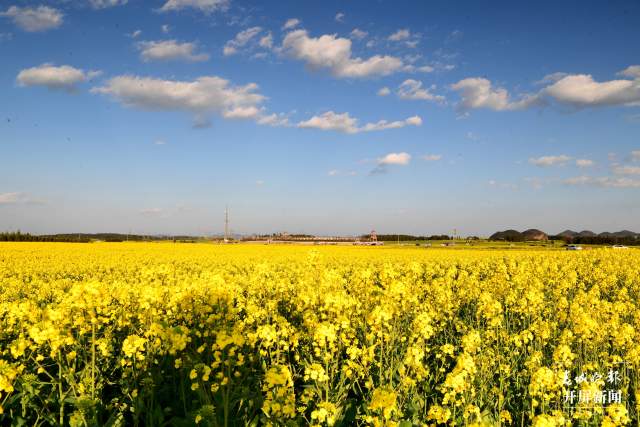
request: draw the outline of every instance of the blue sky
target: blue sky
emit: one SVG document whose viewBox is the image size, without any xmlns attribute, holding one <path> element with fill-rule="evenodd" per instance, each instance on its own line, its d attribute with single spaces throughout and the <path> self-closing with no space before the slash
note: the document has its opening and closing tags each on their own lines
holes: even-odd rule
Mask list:
<svg viewBox="0 0 640 427">
<path fill-rule="evenodd" d="M 47 2 L 2 1 L 0 15 L 0 230 L 19 229 L 36 233 L 116 231 L 155 234 L 209 234 L 222 232 L 225 205 L 229 204 L 234 233 L 290 231 L 324 234 L 362 234 L 374 227 L 380 233 L 451 233 L 487 235 L 498 229 L 536 227 L 552 233 L 567 229 L 617 230 L 625 228 L 640 231 L 640 48 L 640 4 L 636 2 L 442 2 L 405 1 L 243 2 L 235 0 L 64 0 Z"/>
</svg>

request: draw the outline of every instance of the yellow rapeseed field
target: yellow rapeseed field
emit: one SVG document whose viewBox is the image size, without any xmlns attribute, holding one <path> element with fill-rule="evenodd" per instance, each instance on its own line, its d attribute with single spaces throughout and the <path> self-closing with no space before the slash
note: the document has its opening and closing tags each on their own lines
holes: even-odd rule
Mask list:
<svg viewBox="0 0 640 427">
<path fill-rule="evenodd" d="M 578 252 L 539 250 L 461 250 L 408 248 L 334 247 L 144 243 L 1 243 L 0 248 L 0 425 L 148 425 L 378 425 L 508 425 L 519 426 L 604 425 L 638 425 L 640 346 L 640 251 L 601 249 Z"/>
</svg>

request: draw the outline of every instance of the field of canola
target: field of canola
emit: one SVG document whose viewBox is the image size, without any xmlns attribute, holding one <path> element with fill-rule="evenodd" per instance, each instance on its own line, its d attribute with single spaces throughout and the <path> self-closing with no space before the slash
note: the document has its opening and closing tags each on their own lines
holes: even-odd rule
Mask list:
<svg viewBox="0 0 640 427">
<path fill-rule="evenodd" d="M 267 246 L 152 243 L 1 243 L 0 248 L 0 425 L 142 426 L 329 425 L 480 425 L 485 426 L 638 425 L 640 348 L 640 251 L 603 249 L 579 252 L 522 250 L 498 251 L 402 248 Z M 611 401 L 569 403 L 568 392 L 593 396 L 612 387 L 620 391 Z"/>
</svg>

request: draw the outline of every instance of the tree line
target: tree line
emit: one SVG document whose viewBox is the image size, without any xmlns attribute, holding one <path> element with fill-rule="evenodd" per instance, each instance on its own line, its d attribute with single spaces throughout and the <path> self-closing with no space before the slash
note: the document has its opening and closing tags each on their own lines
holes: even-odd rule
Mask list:
<svg viewBox="0 0 640 427">
<path fill-rule="evenodd" d="M 7 242 L 70 242 L 87 243 L 91 241 L 87 238 L 83 238 L 76 236 L 75 237 L 71 235 L 66 236 L 42 236 L 32 235 L 28 233 L 23 233 L 19 231 L 14 232 L 6 232 L 0 233 L 0 241 Z"/>
</svg>

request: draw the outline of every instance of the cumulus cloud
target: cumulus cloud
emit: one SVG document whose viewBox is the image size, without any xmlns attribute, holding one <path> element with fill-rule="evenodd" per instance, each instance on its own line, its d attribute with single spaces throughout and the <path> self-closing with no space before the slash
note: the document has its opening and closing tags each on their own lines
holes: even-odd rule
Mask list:
<svg viewBox="0 0 640 427">
<path fill-rule="evenodd" d="M 222 115 L 224 118 L 233 119 L 249 119 L 258 117 L 261 113 L 261 109 L 255 106 L 248 106 L 244 107 L 235 107 L 235 108 L 223 111 Z"/>
<path fill-rule="evenodd" d="M 345 14 L 341 12 L 338 12 L 335 16 L 335 18 L 334 18 L 336 22 L 340 22 L 340 23 L 344 22 Z"/>
<path fill-rule="evenodd" d="M 632 78 L 636 79 L 640 78 L 640 65 L 632 65 L 623 70 L 618 73 L 619 74 L 623 76 Z"/>
<path fill-rule="evenodd" d="M 411 100 L 424 100 L 433 101 L 441 103 L 445 101 L 444 97 L 440 95 L 435 95 L 429 91 L 436 88 L 434 84 L 429 88 L 423 88 L 423 82 L 412 79 L 406 79 L 398 88 L 397 94 L 400 99 Z"/>
<path fill-rule="evenodd" d="M 549 74 L 548 74 L 544 76 L 541 80 L 537 81 L 536 84 L 543 84 L 554 83 L 560 80 L 568 75 L 568 73 L 562 72 L 557 72 Z"/>
<path fill-rule="evenodd" d="M 586 159 L 576 159 L 576 166 L 577 166 L 581 168 L 590 167 L 594 165 L 594 163 L 592 160 Z"/>
<path fill-rule="evenodd" d="M 237 34 L 234 39 L 228 41 L 225 45 L 223 49 L 223 54 L 226 56 L 232 55 L 237 53 L 239 48 L 244 46 L 252 39 L 262 31 L 262 28 L 258 26 L 252 27 L 242 31 Z"/>
<path fill-rule="evenodd" d="M 332 111 L 328 111 L 322 114 L 314 116 L 307 120 L 298 123 L 296 127 L 303 128 L 313 128 L 328 131 L 337 131 L 350 134 L 401 128 L 407 126 L 420 126 L 423 120 L 418 116 L 413 116 L 401 121 L 394 121 L 390 122 L 386 120 L 381 120 L 377 122 L 367 123 L 362 126 L 358 126 L 358 119 L 352 117 L 347 113 L 336 113 Z"/>
<path fill-rule="evenodd" d="M 165 40 L 163 41 L 144 41 L 137 44 L 140 54 L 141 59 L 146 62 L 155 61 L 166 61 L 179 60 L 193 62 L 200 62 L 209 60 L 209 55 L 204 53 L 196 53 L 197 44 L 188 42 L 182 43 L 175 40 Z"/>
<path fill-rule="evenodd" d="M 592 177 L 583 175 L 566 179 L 562 182 L 567 185 L 578 186 L 590 186 L 616 188 L 640 188 L 640 180 L 638 180 L 627 178 L 605 177 Z"/>
<path fill-rule="evenodd" d="M 540 103 L 540 99 L 538 95 L 524 95 L 520 99 L 515 101 L 511 99 L 507 90 L 500 87 L 493 87 L 491 81 L 487 79 L 478 77 L 462 79 L 450 87 L 460 93 L 461 100 L 457 108 L 464 110 L 484 108 L 499 111 L 504 111 L 521 110 Z"/>
<path fill-rule="evenodd" d="M 351 38 L 359 40 L 361 40 L 368 36 L 368 32 L 356 28 L 352 30 L 350 34 Z"/>
<path fill-rule="evenodd" d="M 86 72 L 68 65 L 56 66 L 52 64 L 46 63 L 45 64 L 20 71 L 16 78 L 17 83 L 21 86 L 44 86 L 51 90 L 59 90 L 74 91 L 78 85 L 100 74 L 99 70 Z"/>
<path fill-rule="evenodd" d="M 259 43 L 260 46 L 266 49 L 271 49 L 273 46 L 273 37 L 270 31 L 269 33 L 264 36 L 260 38 Z"/>
<path fill-rule="evenodd" d="M 430 154 L 422 156 L 422 159 L 426 161 L 437 161 L 442 159 L 442 155 L 436 154 Z"/>
<path fill-rule="evenodd" d="M 559 103 L 569 105 L 576 108 L 622 105 L 631 106 L 636 105 L 640 105 L 640 76 L 635 75 L 635 65 L 623 71 L 627 76 L 636 78 L 633 80 L 615 80 L 600 82 L 595 81 L 591 75 L 583 74 L 566 76 L 549 86 L 543 89 L 542 93 Z"/>
<path fill-rule="evenodd" d="M 103 9 L 117 6 L 126 5 L 128 2 L 128 0 L 89 0 L 90 5 L 95 9 Z"/>
<path fill-rule="evenodd" d="M 548 84 L 536 93 L 522 95 L 518 100 L 512 100 L 507 90 L 500 87 L 493 87 L 491 82 L 487 79 L 478 77 L 463 79 L 450 87 L 459 92 L 461 96 L 460 109 L 465 110 L 480 108 L 485 108 L 497 111 L 506 111 L 526 109 L 533 106 L 553 103 L 569 106 L 576 109 L 591 107 L 618 106 L 640 106 L 640 65 L 631 65 L 617 74 L 629 78 L 598 82 L 590 74 L 577 74 L 555 73 L 547 75 L 537 84 Z"/>
<path fill-rule="evenodd" d="M 287 30 L 292 29 L 298 26 L 301 22 L 299 19 L 295 18 L 291 18 L 287 20 L 283 26 L 282 29 Z"/>
<path fill-rule="evenodd" d="M 549 156 L 544 156 L 536 158 L 530 158 L 529 161 L 530 164 L 541 167 L 558 166 L 565 165 L 568 161 L 572 159 L 572 158 L 566 155 L 551 155 Z"/>
<path fill-rule="evenodd" d="M 411 35 L 410 31 L 407 29 L 399 29 L 388 37 L 388 40 L 393 41 L 400 41 L 408 39 Z"/>
<path fill-rule="evenodd" d="M 390 153 L 381 158 L 378 159 L 378 165 L 407 165 L 412 157 L 408 153 L 404 152 L 399 153 Z"/>
<path fill-rule="evenodd" d="M 358 78 L 373 76 L 381 76 L 388 75 L 400 70 L 404 64 L 398 57 L 376 55 L 366 59 L 352 57 L 351 47 L 352 43 L 350 39 L 338 37 L 334 35 L 323 35 L 319 37 L 309 37 L 307 30 L 295 30 L 286 35 L 282 44 L 282 50 L 291 57 L 303 61 L 312 69 L 319 69 L 324 68 L 329 69 L 334 76 Z"/>
<path fill-rule="evenodd" d="M 168 0 L 160 9 L 161 12 L 177 11 L 190 8 L 198 10 L 207 14 L 220 10 L 224 10 L 228 7 L 229 1 L 227 0 Z"/>
<path fill-rule="evenodd" d="M 171 31 L 171 27 L 169 25 L 165 24 L 161 26 L 161 29 L 164 34 L 168 34 Z"/>
<path fill-rule="evenodd" d="M 162 80 L 154 78 L 123 75 L 109 79 L 104 86 L 93 88 L 92 92 L 109 96 L 125 106 L 150 111 L 182 111 L 192 114 L 195 127 L 208 126 L 210 115 L 217 114 L 227 118 L 250 118 L 258 120 L 262 113 L 260 105 L 266 98 L 257 92 L 258 88 L 257 84 L 251 83 L 241 86 L 234 86 L 228 80 L 215 76 L 204 76 L 191 81 Z"/>
<path fill-rule="evenodd" d="M 380 96 L 388 96 L 391 92 L 389 88 L 387 87 L 382 87 L 382 88 L 378 90 L 377 95 Z"/>
<path fill-rule="evenodd" d="M 384 156 L 377 159 L 376 162 L 376 167 L 370 171 L 370 175 L 374 175 L 383 174 L 388 171 L 388 166 L 392 165 L 399 166 L 404 166 L 408 165 L 411 159 L 411 155 L 405 152 L 400 152 L 398 153 L 389 153 Z"/>
<path fill-rule="evenodd" d="M 62 25 L 64 15 L 59 10 L 47 6 L 29 7 L 10 6 L 5 12 L 0 12 L 0 16 L 9 17 L 19 27 L 25 31 L 30 32 L 40 32 L 60 27 Z"/>
<path fill-rule="evenodd" d="M 260 116 L 257 120 L 257 123 L 261 125 L 265 125 L 273 127 L 286 127 L 290 126 L 289 117 L 285 114 L 281 113 L 277 113 L 265 114 L 261 112 Z"/>
</svg>

